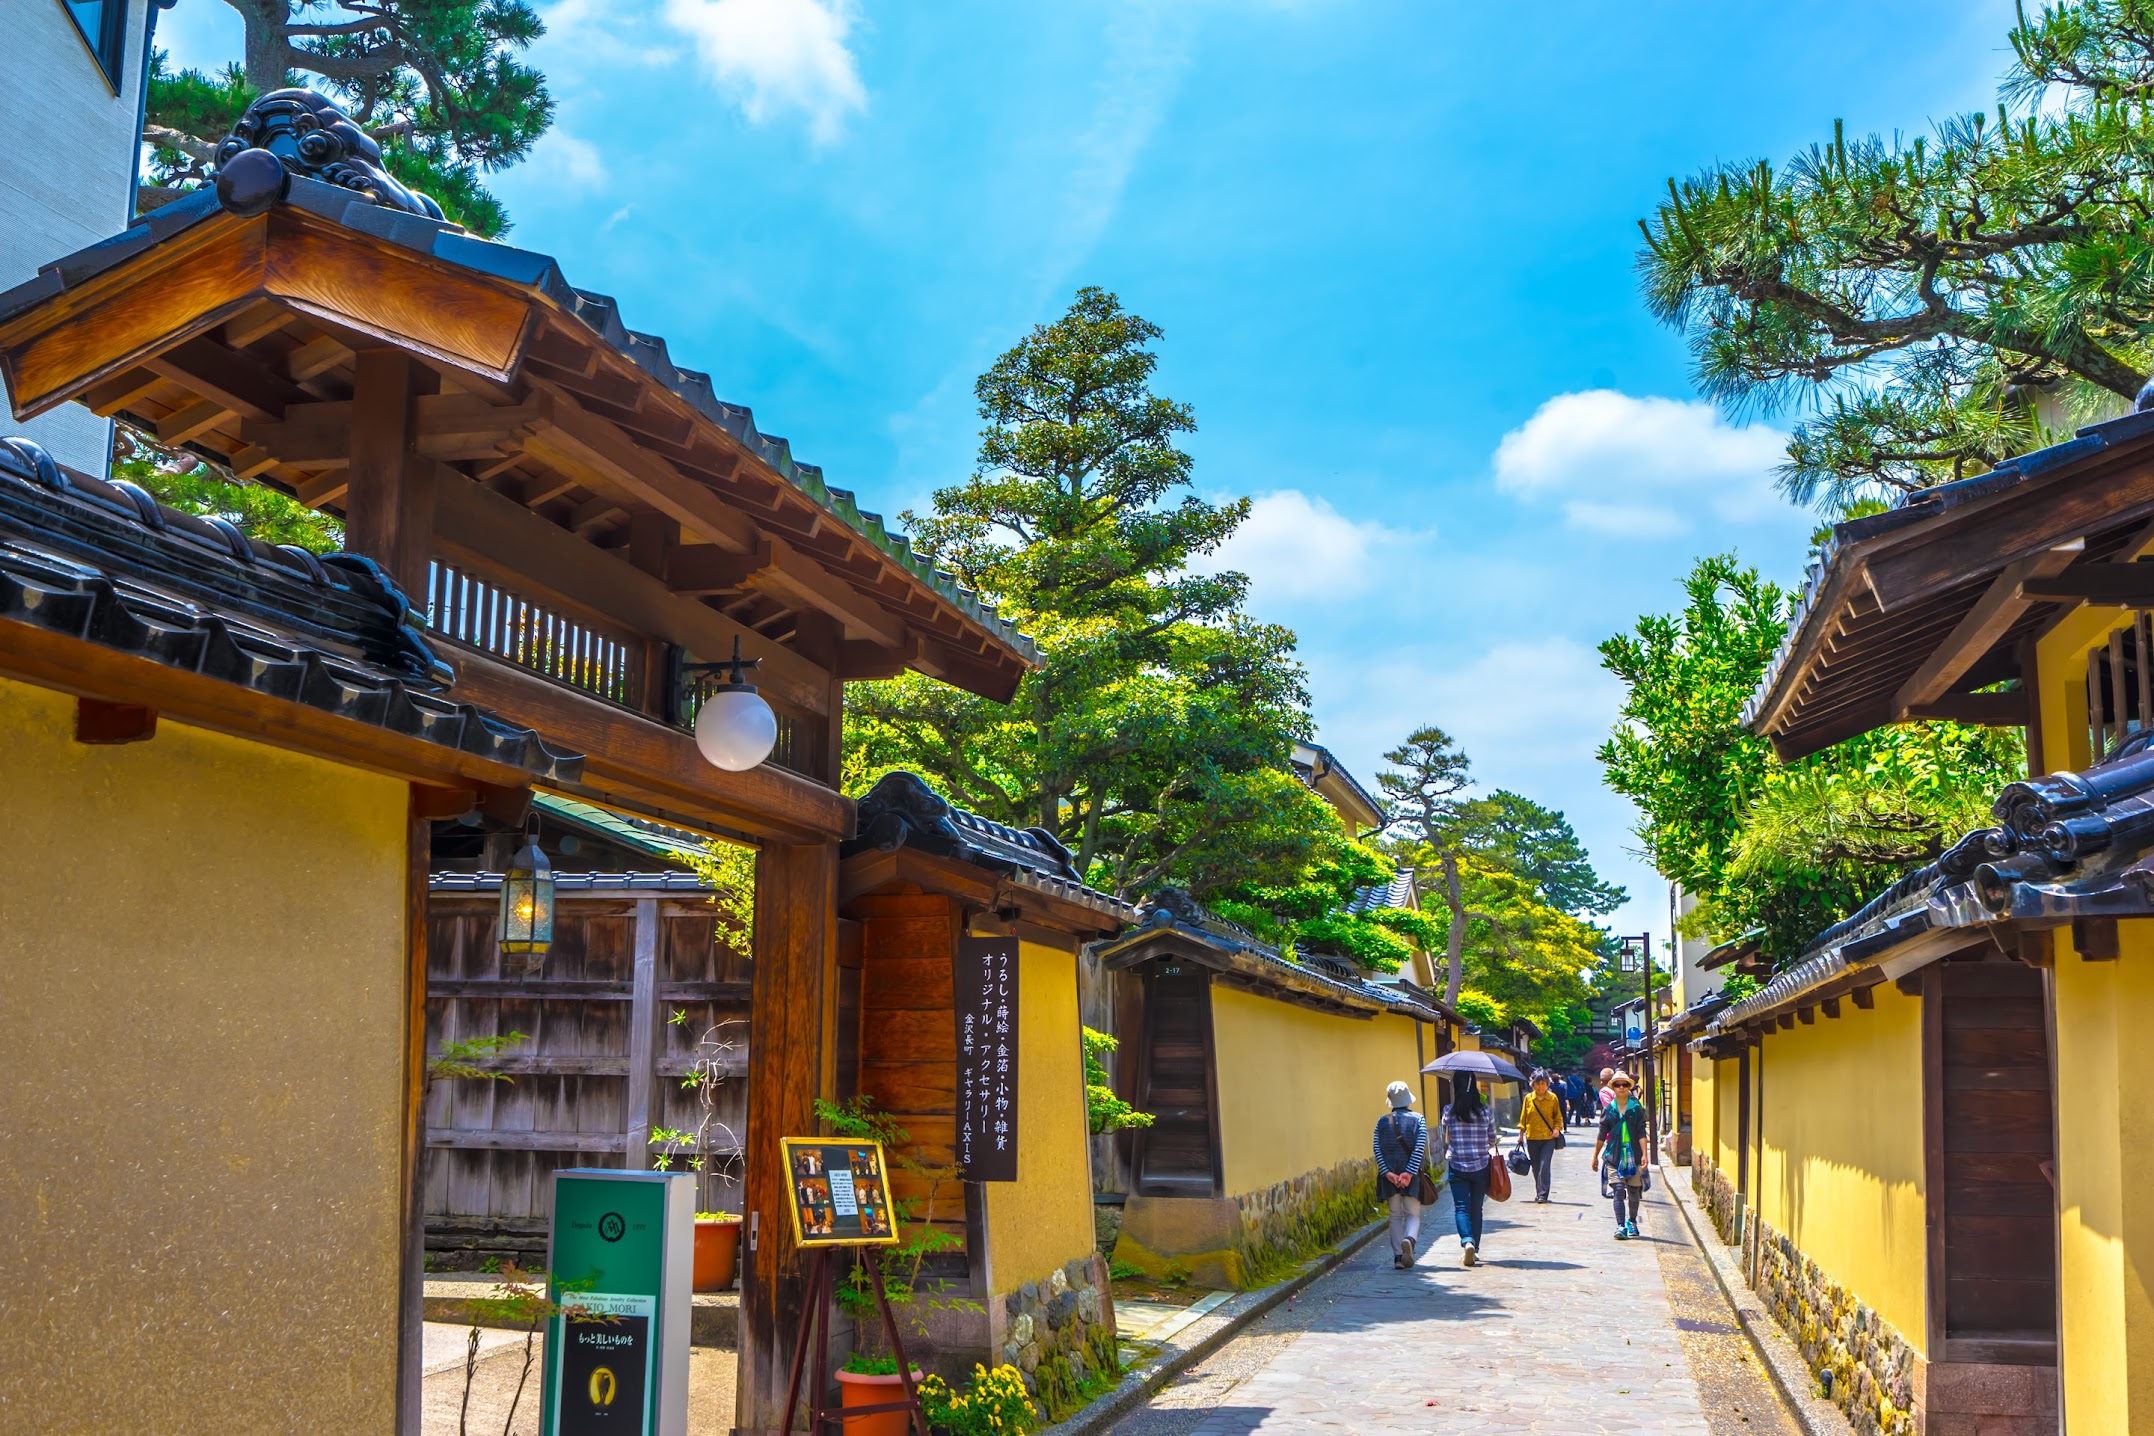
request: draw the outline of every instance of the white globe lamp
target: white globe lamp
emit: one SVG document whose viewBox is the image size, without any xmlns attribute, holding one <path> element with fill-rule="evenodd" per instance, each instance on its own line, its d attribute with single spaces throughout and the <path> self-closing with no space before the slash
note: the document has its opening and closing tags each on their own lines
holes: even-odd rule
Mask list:
<svg viewBox="0 0 2154 1436">
<path fill-rule="evenodd" d="M 760 661 L 741 659 L 737 637 L 732 662 L 713 666 L 730 669 L 729 681 L 715 686 L 703 700 L 697 714 L 694 735 L 700 753 L 712 765 L 728 772 L 750 771 L 765 761 L 773 751 L 778 735 L 776 714 L 754 685 L 745 681 L 745 670 Z"/>
</svg>

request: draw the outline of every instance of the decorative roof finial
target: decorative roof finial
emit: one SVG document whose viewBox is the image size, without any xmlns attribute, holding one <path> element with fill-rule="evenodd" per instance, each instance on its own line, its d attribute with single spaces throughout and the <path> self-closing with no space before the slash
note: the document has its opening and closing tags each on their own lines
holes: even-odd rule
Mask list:
<svg viewBox="0 0 2154 1436">
<path fill-rule="evenodd" d="M 378 205 L 434 219 L 446 218 L 438 204 L 429 196 L 407 188 L 386 171 L 380 146 L 332 102 L 304 87 L 282 89 L 262 95 L 249 106 L 217 151 L 216 189 L 221 206 L 242 216 L 264 212 L 286 194 L 289 174 L 313 178 L 357 192 Z"/>
</svg>

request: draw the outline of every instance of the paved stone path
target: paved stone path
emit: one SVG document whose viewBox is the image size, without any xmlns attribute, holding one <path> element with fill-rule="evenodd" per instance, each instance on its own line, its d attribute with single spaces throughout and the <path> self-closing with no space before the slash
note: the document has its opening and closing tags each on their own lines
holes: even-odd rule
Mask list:
<svg viewBox="0 0 2154 1436">
<path fill-rule="evenodd" d="M 1571 1147 L 1558 1154 L 1551 1205 L 1533 1205 L 1529 1177 L 1510 1204 L 1490 1204 L 1481 1266 L 1462 1268 L 1448 1200 L 1425 1210 L 1421 1261 L 1410 1274 L 1394 1271 L 1380 1240 L 1203 1362 L 1113 1429 L 1116 1436 L 1383 1436 L 1388 1433 L 1561 1433 L 1565 1436 L 1780 1436 L 1793 1431 L 1707 1279 L 1679 1212 L 1657 1191 L 1648 1197 L 1640 1241 L 1615 1242 L 1613 1215 L 1587 1165 L 1591 1140 L 1574 1128 Z M 1656 1172 L 1656 1180 L 1687 1180 L 1687 1172 Z"/>
</svg>

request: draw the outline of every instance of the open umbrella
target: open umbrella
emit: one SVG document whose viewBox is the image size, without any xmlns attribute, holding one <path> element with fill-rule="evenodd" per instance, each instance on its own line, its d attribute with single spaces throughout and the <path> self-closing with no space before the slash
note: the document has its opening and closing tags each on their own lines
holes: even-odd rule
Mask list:
<svg viewBox="0 0 2154 1436">
<path fill-rule="evenodd" d="M 1526 1078 L 1513 1064 L 1491 1053 L 1475 1050 L 1448 1053 L 1423 1067 L 1422 1073 L 1471 1076 L 1492 1081 L 1525 1082 Z"/>
</svg>

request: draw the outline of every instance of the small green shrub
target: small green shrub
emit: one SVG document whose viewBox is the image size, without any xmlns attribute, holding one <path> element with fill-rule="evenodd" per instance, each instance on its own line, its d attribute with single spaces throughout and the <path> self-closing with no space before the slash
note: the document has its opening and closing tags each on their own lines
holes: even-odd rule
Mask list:
<svg viewBox="0 0 2154 1436">
<path fill-rule="evenodd" d="M 1109 1274 L 1111 1280 L 1131 1280 L 1145 1276 L 1144 1268 L 1125 1261 L 1115 1261 L 1110 1263 Z"/>
<path fill-rule="evenodd" d="M 898 1366 L 894 1356 L 855 1352 L 841 1367 L 842 1371 L 853 1374 L 879 1376 L 894 1376 L 898 1374 Z"/>
</svg>

